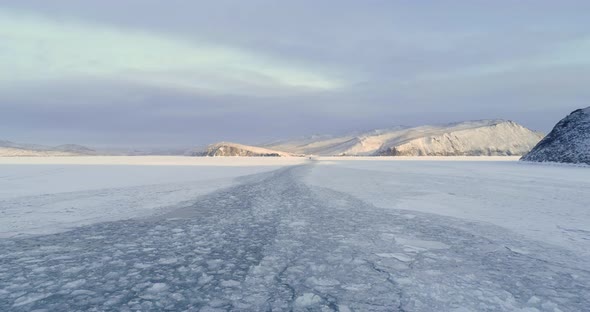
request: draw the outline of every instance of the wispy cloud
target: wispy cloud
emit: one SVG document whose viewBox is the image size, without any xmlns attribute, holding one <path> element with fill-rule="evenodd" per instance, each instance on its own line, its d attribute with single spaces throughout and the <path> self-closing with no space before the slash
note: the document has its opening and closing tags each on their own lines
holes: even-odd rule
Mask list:
<svg viewBox="0 0 590 312">
<path fill-rule="evenodd" d="M 343 82 L 310 65 L 308 69 L 287 60 L 274 58 L 255 51 L 248 51 L 207 42 L 196 42 L 153 33 L 70 20 L 51 20 L 35 15 L 12 11 L 0 10 L 0 68 L 0 82 L 36 81 L 83 78 L 122 80 L 168 88 L 176 88 L 188 91 L 192 90 L 242 94 L 249 94 L 257 92 L 283 92 L 309 90 L 332 90 L 342 86 Z"/>
<path fill-rule="evenodd" d="M 478 2 L 470 1 L 379 1 L 313 0 L 283 1 L 257 0 L 241 1 L 227 0 L 205 1 L 168 0 L 164 1 L 127 0 L 123 1 L 21 0 L 0 2 L 0 136 L 14 141 L 95 142 L 127 144 L 140 141 L 155 145 L 164 143 L 201 144 L 219 140 L 255 141 L 266 134 L 276 138 L 294 135 L 387 127 L 398 124 L 457 121 L 468 118 L 509 118 L 545 132 L 555 123 L 548 115 L 559 117 L 578 107 L 588 105 L 590 74 L 590 37 L 586 13 L 590 8 L 589 2 L 523 1 Z"/>
</svg>

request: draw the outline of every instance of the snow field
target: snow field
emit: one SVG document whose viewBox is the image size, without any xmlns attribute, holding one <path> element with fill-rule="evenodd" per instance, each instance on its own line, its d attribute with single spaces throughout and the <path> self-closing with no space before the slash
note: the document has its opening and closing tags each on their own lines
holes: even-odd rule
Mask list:
<svg viewBox="0 0 590 312">
<path fill-rule="evenodd" d="M 257 167 L 249 177 L 240 165 L 227 172 L 223 167 L 193 169 L 208 178 L 192 180 L 190 167 L 134 166 L 99 166 L 112 177 L 122 176 L 117 182 L 125 197 L 110 189 L 79 189 L 80 197 L 65 215 L 81 211 L 67 232 L 63 227 L 49 235 L 22 236 L 0 239 L 0 310 L 18 311 L 45 310 L 90 310 L 153 311 L 169 310 L 222 311 L 236 310 L 353 311 L 582 311 L 590 305 L 590 260 L 584 248 L 588 221 L 586 199 L 589 169 L 585 168 L 534 165 L 513 162 L 457 161 L 409 160 L 320 158 L 287 168 Z M 25 215 L 24 220 L 47 218 L 43 213 L 52 196 L 69 196 L 67 192 L 46 195 L 33 191 L 26 197 L 5 197 L 4 201 L 30 205 L 25 209 L 12 209 L 12 216 Z M 95 209 L 110 211 L 115 222 L 103 222 L 98 218 L 82 218 L 95 215 L 89 205 L 97 201 L 103 205 Z M 34 168 L 28 174 L 14 173 L 35 189 L 43 189 Z M 176 193 L 197 195 L 205 184 L 212 189 L 179 203 Z M 139 180 L 123 177 L 137 168 L 146 175 Z M 128 202 L 116 205 L 127 196 L 136 200 L 136 207 Z M 81 166 L 64 175 L 78 176 Z M 159 178 L 167 183 L 144 185 Z M 229 183 L 214 184 L 215 177 Z M 129 219 L 118 211 L 131 211 Z M 157 207 L 175 202 L 172 207 Z M 62 189 L 72 188 L 63 182 Z"/>
<path fill-rule="evenodd" d="M 237 177 L 274 170 L 282 166 L 296 164 L 305 160 L 291 158 L 280 161 L 272 160 L 265 162 L 258 159 L 238 158 L 229 159 L 224 158 L 158 157 L 60 157 L 0 158 L 0 238 L 26 234 L 50 234 L 94 223 L 146 216 L 166 210 L 177 204 L 234 184 Z"/>
<path fill-rule="evenodd" d="M 561 165 L 543 165 L 509 161 L 474 161 L 476 156 L 464 161 L 444 161 L 407 159 L 407 161 L 343 159 L 320 161 L 305 179 L 308 184 L 332 189 L 351 195 L 380 207 L 386 208 L 417 211 L 459 218 L 466 220 L 492 223 L 536 240 L 551 243 L 590 257 L 590 168 Z"/>
</svg>

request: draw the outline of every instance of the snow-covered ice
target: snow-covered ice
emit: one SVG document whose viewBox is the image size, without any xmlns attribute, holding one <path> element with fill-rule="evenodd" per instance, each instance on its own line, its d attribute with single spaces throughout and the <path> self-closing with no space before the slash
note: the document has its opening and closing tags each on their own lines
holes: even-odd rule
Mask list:
<svg viewBox="0 0 590 312">
<path fill-rule="evenodd" d="M 590 256 L 590 169 L 564 165 L 541 165 L 510 161 L 473 161 L 477 156 L 468 159 L 454 158 L 454 161 L 418 160 L 409 157 L 404 161 L 378 160 L 354 160 L 339 158 L 335 161 L 323 161 L 313 168 L 305 180 L 308 184 L 329 188 L 352 195 L 379 207 L 410 211 L 418 211 L 454 217 L 472 221 L 489 222 L 535 239 L 551 243 Z"/>
<path fill-rule="evenodd" d="M 0 238 L 23 234 L 48 234 L 70 229 L 76 226 L 143 216 L 156 213 L 170 208 L 182 202 L 233 184 L 236 177 L 277 169 L 283 166 L 301 163 L 301 159 L 293 158 L 263 161 L 253 158 L 205 158 L 162 156 L 132 157 L 54 157 L 0 158 Z"/>
<path fill-rule="evenodd" d="M 0 311 L 25 311 L 43 309 L 50 311 L 92 310 L 143 311 L 177 310 L 200 311 L 584 311 L 590 304 L 590 259 L 584 251 L 583 228 L 590 220 L 583 206 L 590 181 L 588 168 L 534 166 L 512 162 L 402 161 L 321 159 L 270 171 L 259 172 L 155 214 L 145 213 L 139 218 L 89 224 L 52 234 L 0 239 Z M 555 224 L 583 234 L 547 240 Z M 552 213 L 548 219 L 533 215 L 537 205 L 539 214 Z"/>
</svg>

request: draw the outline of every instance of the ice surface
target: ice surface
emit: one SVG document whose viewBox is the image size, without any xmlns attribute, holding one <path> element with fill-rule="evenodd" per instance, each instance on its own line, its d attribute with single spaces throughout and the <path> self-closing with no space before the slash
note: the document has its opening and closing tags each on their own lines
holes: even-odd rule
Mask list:
<svg viewBox="0 0 590 312">
<path fill-rule="evenodd" d="M 168 156 L 119 156 L 115 157 L 103 156 L 85 156 L 83 157 L 0 157 L 0 200 L 17 197 L 84 191 L 142 186 L 147 185 L 194 182 L 231 178 L 266 171 L 273 170 L 286 165 L 293 165 L 302 163 L 305 159 L 299 158 L 271 158 L 263 160 L 259 158 L 231 157 L 190 157 Z"/>
<path fill-rule="evenodd" d="M 304 180 L 312 185 L 324 187 L 349 194 L 383 208 L 418 211 L 460 218 L 472 221 L 487 222 L 504 227 L 533 239 L 547 242 L 590 256 L 590 173 L 590 169 L 567 166 L 548 166 L 515 162 L 478 161 L 432 161 L 417 161 L 411 159 L 407 161 L 374 160 L 341 160 L 326 162 L 322 161 L 311 170 Z"/>
<path fill-rule="evenodd" d="M 77 226 L 149 215 L 215 190 L 233 185 L 236 177 L 272 170 L 301 161 L 296 159 L 285 159 L 281 162 L 271 160 L 266 165 L 255 159 L 234 158 L 233 163 L 228 163 L 227 159 L 183 157 L 73 157 L 66 158 L 52 157 L 48 158 L 0 158 L 0 237 L 8 237 L 21 234 L 48 234 L 66 230 Z M 70 161 L 77 164 L 55 164 Z"/>
<path fill-rule="evenodd" d="M 37 309 L 52 311 L 92 310 L 143 311 L 182 310 L 195 311 L 584 311 L 590 304 L 590 261 L 582 252 L 549 244 L 530 235 L 524 236 L 505 227 L 469 219 L 466 215 L 458 218 L 414 210 L 375 206 L 368 200 L 316 184 L 320 173 L 354 184 L 360 189 L 367 178 L 365 171 L 373 175 L 378 171 L 336 165 L 324 166 L 321 161 L 243 178 L 239 184 L 200 197 L 164 214 L 147 218 L 98 223 L 55 234 L 0 239 L 0 311 L 29 311 Z M 396 167 L 397 179 L 407 179 L 411 187 L 422 173 L 431 171 L 441 175 L 459 170 L 463 175 L 481 183 L 471 183 L 466 193 L 473 194 L 470 203 L 485 204 L 494 197 L 484 197 L 478 187 L 487 187 L 477 165 L 485 172 L 513 172 L 513 177 L 535 180 L 535 175 L 546 174 L 540 166 L 525 167 L 530 171 L 515 171 L 513 164 L 422 163 L 414 166 L 414 176 L 403 166 Z M 424 189 L 406 189 L 386 178 L 390 190 L 401 189 L 406 196 L 428 195 L 431 190 L 447 191 L 448 180 L 424 181 Z M 564 168 L 556 168 L 553 185 L 561 188 L 583 180 L 583 174 L 557 175 Z M 550 200 L 556 194 L 532 192 L 539 184 L 531 184 L 525 194 L 534 203 Z M 501 194 L 515 184 L 490 189 Z M 382 171 L 391 175 L 390 165 L 381 163 Z M 327 168 L 334 168 L 341 173 L 329 172 Z M 571 222 L 563 227 L 577 227 Z M 313 179 L 314 185 L 303 183 Z"/>
</svg>

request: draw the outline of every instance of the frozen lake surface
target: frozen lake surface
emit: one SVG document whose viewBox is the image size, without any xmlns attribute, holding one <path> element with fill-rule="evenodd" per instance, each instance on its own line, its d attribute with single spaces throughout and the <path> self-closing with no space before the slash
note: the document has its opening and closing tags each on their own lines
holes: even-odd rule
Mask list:
<svg viewBox="0 0 590 312">
<path fill-rule="evenodd" d="M 321 159 L 313 161 L 273 160 L 269 167 L 234 158 L 241 166 L 208 163 L 204 166 L 114 166 L 82 164 L 0 165 L 0 182 L 17 192 L 28 185 L 26 194 L 6 192 L 0 200 L 0 225 L 6 236 L 0 240 L 0 311 L 146 310 L 230 311 L 290 310 L 301 311 L 584 311 L 590 304 L 589 209 L 590 169 L 491 161 L 414 161 Z M 54 189 L 48 190 L 38 181 L 41 171 Z M 104 184 L 87 181 L 103 175 Z M 101 219 L 101 211 L 109 212 L 109 220 Z M 58 221 L 61 212 L 68 226 Z M 55 224 L 43 219 L 54 215 Z M 17 225 L 5 230 L 16 219 Z M 19 225 L 25 219 L 30 225 Z"/>
</svg>

